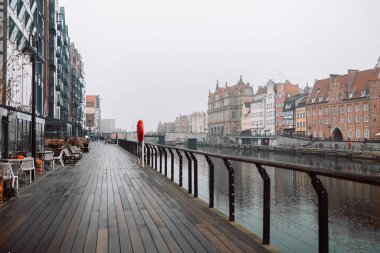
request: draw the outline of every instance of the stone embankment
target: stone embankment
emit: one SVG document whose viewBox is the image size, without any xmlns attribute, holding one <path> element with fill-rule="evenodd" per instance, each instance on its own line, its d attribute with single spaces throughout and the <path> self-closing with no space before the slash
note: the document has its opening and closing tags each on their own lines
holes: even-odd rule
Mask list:
<svg viewBox="0 0 380 253">
<path fill-rule="evenodd" d="M 323 148 L 319 148 L 319 145 L 311 147 L 306 147 L 300 144 L 285 145 L 277 146 L 258 146 L 243 144 L 219 144 L 215 145 L 210 145 L 208 146 L 227 148 L 245 150 L 265 151 L 278 152 L 283 152 L 299 154 L 304 154 L 321 155 L 327 157 L 342 157 L 356 159 L 363 159 L 376 160 L 380 161 L 380 150 L 374 150 L 368 146 L 361 146 L 361 149 L 356 149 L 354 145 L 353 148 L 344 150 L 345 149 L 338 149 L 330 148 L 330 145 L 326 145 L 325 144 Z"/>
</svg>

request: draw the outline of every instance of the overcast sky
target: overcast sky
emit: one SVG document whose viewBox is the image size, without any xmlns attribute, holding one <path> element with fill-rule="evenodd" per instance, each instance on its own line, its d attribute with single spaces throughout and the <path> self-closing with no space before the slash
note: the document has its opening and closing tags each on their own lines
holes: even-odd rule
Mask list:
<svg viewBox="0 0 380 253">
<path fill-rule="evenodd" d="M 60 5 L 65 7 L 70 37 L 82 55 L 85 65 L 87 94 L 101 95 L 102 118 L 115 118 L 117 127 L 131 130 L 140 118 L 144 121 L 146 130 L 155 130 L 159 121 L 174 121 L 176 116 L 207 109 L 208 90 L 214 91 L 216 82 L 232 85 L 243 75 L 243 80 L 252 84 L 256 91 L 257 85 L 265 85 L 269 78 L 278 81 L 289 80 L 303 87 L 308 83 L 312 85 L 315 79 L 327 78 L 330 73 L 343 74 L 349 69 L 366 69 L 373 68 L 380 54 L 380 0 L 353 1 L 349 0 L 236 0 L 232 1 L 212 0 L 193 0 L 189 1 L 173 0 L 106 0 L 60 0 Z"/>
</svg>

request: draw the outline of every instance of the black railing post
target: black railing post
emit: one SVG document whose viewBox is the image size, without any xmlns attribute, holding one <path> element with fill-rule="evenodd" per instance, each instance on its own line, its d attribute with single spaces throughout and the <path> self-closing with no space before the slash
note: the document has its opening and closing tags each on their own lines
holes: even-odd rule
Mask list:
<svg viewBox="0 0 380 253">
<path fill-rule="evenodd" d="M 155 146 L 153 146 L 155 153 L 155 169 L 156 171 L 158 167 L 157 164 L 157 159 L 158 153 L 157 155 L 158 150 L 157 152 L 157 147 Z"/>
<path fill-rule="evenodd" d="M 270 244 L 270 178 L 267 173 L 265 169 L 259 164 L 255 164 L 262 178 L 264 183 L 263 188 L 264 188 L 263 203 L 263 237 L 262 242 L 265 246 Z"/>
<path fill-rule="evenodd" d="M 160 147 L 158 147 L 159 155 L 159 159 L 160 157 L 159 162 L 159 172 L 162 173 L 162 148 Z"/>
<path fill-rule="evenodd" d="M 145 144 L 147 148 L 147 163 L 150 167 L 151 164 L 150 163 L 150 150 L 151 152 L 150 145 L 149 144 Z"/>
<path fill-rule="evenodd" d="M 166 178 L 167 176 L 167 152 L 165 148 L 162 148 L 162 149 L 164 153 L 165 162 L 164 160 L 165 163 L 164 164 L 164 174 Z"/>
<path fill-rule="evenodd" d="M 205 156 L 207 162 L 209 166 L 209 207 L 212 208 L 214 207 L 214 165 L 209 156 Z"/>
<path fill-rule="evenodd" d="M 176 151 L 179 157 L 179 186 L 182 187 L 183 181 L 182 183 L 183 179 L 183 158 L 179 150 L 177 148 Z"/>
<path fill-rule="evenodd" d="M 171 181 L 174 181 L 174 155 L 171 149 L 169 147 L 168 149 L 171 155 Z"/>
<path fill-rule="evenodd" d="M 197 198 L 198 196 L 198 162 L 194 154 L 192 153 L 190 153 L 192 159 L 194 163 L 194 197 Z"/>
<path fill-rule="evenodd" d="M 155 146 L 151 145 L 151 167 L 154 168 L 154 147 Z"/>
<path fill-rule="evenodd" d="M 188 193 L 192 193 L 192 167 L 191 169 L 192 165 L 192 160 L 188 152 L 185 151 L 185 155 L 188 161 Z"/>
<path fill-rule="evenodd" d="M 223 159 L 224 162 L 229 174 L 229 221 L 235 221 L 235 193 L 234 174 L 234 170 L 230 163 L 227 159 Z"/>
<path fill-rule="evenodd" d="M 315 174 L 309 173 L 309 177 L 311 178 L 311 182 L 318 195 L 318 214 L 319 236 L 319 252 L 321 253 L 325 253 L 329 252 L 329 241 L 328 218 L 328 194 L 323 185 L 321 181 L 319 180 Z"/>
</svg>

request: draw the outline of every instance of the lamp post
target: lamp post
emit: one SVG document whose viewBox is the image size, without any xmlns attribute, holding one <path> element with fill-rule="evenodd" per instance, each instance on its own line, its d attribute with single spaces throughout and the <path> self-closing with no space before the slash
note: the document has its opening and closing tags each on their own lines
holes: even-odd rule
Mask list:
<svg viewBox="0 0 380 253">
<path fill-rule="evenodd" d="M 32 151 L 32 156 L 34 159 L 35 164 L 36 162 L 36 110 L 36 87 L 35 72 L 35 68 L 36 62 L 40 62 L 43 63 L 45 62 L 42 56 L 38 53 L 36 48 L 32 46 L 31 46 L 29 42 L 24 48 L 23 46 L 22 53 L 25 55 L 29 55 L 32 65 L 32 110 L 31 114 L 32 122 L 32 130 L 31 135 L 32 143 L 31 147 Z M 31 177 L 34 177 L 33 173 Z"/>
</svg>

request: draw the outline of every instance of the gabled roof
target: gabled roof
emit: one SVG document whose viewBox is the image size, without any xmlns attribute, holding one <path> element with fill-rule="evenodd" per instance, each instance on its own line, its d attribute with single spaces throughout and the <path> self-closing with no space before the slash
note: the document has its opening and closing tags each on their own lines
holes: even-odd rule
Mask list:
<svg viewBox="0 0 380 253">
<path fill-rule="evenodd" d="M 259 87 L 255 95 L 264 94 L 262 93 L 267 93 L 267 87 L 265 86 L 263 87 Z"/>
<path fill-rule="evenodd" d="M 327 79 L 317 80 L 316 81 L 310 94 L 308 99 L 307 104 L 311 104 L 313 100 L 313 98 L 315 102 L 319 102 L 319 98 L 323 98 L 322 99 L 324 102 L 327 96 L 328 96 L 328 92 L 330 87 L 330 78 L 325 78 Z"/>
<path fill-rule="evenodd" d="M 361 97 L 361 91 L 366 91 L 367 96 L 368 94 L 368 85 L 370 80 L 379 80 L 379 78 L 380 68 L 374 68 L 376 69 L 371 69 L 357 72 L 351 87 L 350 94 L 352 91 L 352 96 L 350 97 L 348 93 L 346 97 L 346 98 L 350 98 L 352 99 Z"/>
</svg>

